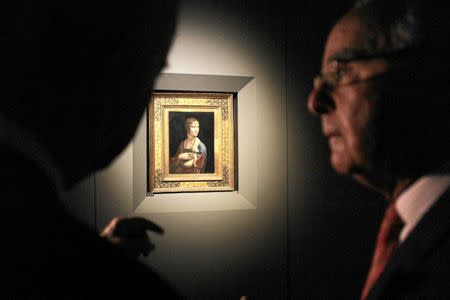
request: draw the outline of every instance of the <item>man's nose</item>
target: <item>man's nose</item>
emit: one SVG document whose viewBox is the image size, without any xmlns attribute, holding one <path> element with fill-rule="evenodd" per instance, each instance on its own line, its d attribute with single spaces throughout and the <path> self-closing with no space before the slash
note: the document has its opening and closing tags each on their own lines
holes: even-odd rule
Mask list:
<svg viewBox="0 0 450 300">
<path fill-rule="evenodd" d="M 335 109 L 335 105 L 334 101 L 330 95 L 330 94 L 326 89 L 326 84 L 323 80 L 315 86 L 310 93 L 308 97 L 307 103 L 307 107 L 310 113 L 317 116 L 319 115 L 328 113 Z"/>
</svg>

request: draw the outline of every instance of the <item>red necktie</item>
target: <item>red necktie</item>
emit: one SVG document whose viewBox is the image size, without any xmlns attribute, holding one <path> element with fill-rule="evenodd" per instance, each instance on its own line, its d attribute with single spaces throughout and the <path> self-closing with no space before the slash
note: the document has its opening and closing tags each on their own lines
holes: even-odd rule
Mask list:
<svg viewBox="0 0 450 300">
<path fill-rule="evenodd" d="M 361 297 L 361 300 L 365 300 L 370 290 L 382 272 L 389 258 L 397 246 L 400 232 L 404 224 L 400 218 L 395 208 L 395 202 L 391 202 L 387 208 L 378 234 L 376 246 L 371 265 L 364 287 Z"/>
</svg>

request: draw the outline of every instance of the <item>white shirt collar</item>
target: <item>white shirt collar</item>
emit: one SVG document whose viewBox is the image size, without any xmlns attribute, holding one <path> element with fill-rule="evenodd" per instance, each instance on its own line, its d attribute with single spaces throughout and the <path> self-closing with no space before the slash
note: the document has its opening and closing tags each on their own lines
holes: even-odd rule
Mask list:
<svg viewBox="0 0 450 300">
<path fill-rule="evenodd" d="M 445 191 L 450 185 L 450 175 L 442 174 L 437 175 L 429 175 L 421 177 L 405 190 L 398 198 L 396 202 L 396 208 L 400 218 L 404 221 L 405 225 L 402 230 L 399 238 L 400 242 L 403 242 L 414 228 L 423 216 Z"/>
</svg>

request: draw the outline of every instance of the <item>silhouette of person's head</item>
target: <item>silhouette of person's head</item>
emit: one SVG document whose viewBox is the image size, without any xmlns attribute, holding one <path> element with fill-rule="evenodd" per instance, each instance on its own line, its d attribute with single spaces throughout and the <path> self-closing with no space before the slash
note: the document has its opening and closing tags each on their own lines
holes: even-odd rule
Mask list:
<svg viewBox="0 0 450 300">
<path fill-rule="evenodd" d="M 126 5 L 109 1 L 71 2 L 46 0 L 42 1 L 21 1 L 10 5 L 8 15 L 2 22 L 7 33 L 2 51 L 2 68 L 8 75 L 4 85 L 0 107 L 1 117 L 15 124 L 32 135 L 42 144 L 55 160 L 63 173 L 65 185 L 70 186 L 94 171 L 106 166 L 122 151 L 132 138 L 146 105 L 156 77 L 164 66 L 175 29 L 176 17 L 176 2 L 171 0 L 147 1 Z"/>
</svg>

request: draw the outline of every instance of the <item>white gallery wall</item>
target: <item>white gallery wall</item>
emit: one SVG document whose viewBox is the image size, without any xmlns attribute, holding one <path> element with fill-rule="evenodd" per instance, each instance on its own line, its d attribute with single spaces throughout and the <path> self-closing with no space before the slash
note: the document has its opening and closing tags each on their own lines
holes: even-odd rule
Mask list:
<svg viewBox="0 0 450 300">
<path fill-rule="evenodd" d="M 264 4 L 211 1 L 182 1 L 175 39 L 168 57 L 168 63 L 155 87 L 167 85 L 167 78 L 177 78 L 186 82 L 172 82 L 168 85 L 174 89 L 199 90 L 206 91 L 214 86 L 214 92 L 227 91 L 234 88 L 226 81 L 235 78 L 247 78 L 248 82 L 237 90 L 237 120 L 239 159 L 239 190 L 234 192 L 171 194 L 148 196 L 136 192 L 138 182 L 143 182 L 146 173 L 136 171 L 146 168 L 142 155 L 145 148 L 146 122 L 142 122 L 134 140 L 108 168 L 87 179 L 74 190 L 68 201 L 68 206 L 88 223 L 99 230 L 114 216 L 140 216 L 148 218 L 164 228 L 165 234 L 161 236 L 149 234 L 157 249 L 142 262 L 150 265 L 180 289 L 183 294 L 191 298 L 237 299 L 242 295 L 267 299 L 281 299 L 286 296 L 287 270 L 287 153 L 285 53 L 284 26 L 276 11 Z M 213 85 L 210 80 L 224 77 L 224 84 Z M 189 78 L 204 78 L 204 87 L 201 80 L 190 83 Z"/>
</svg>

